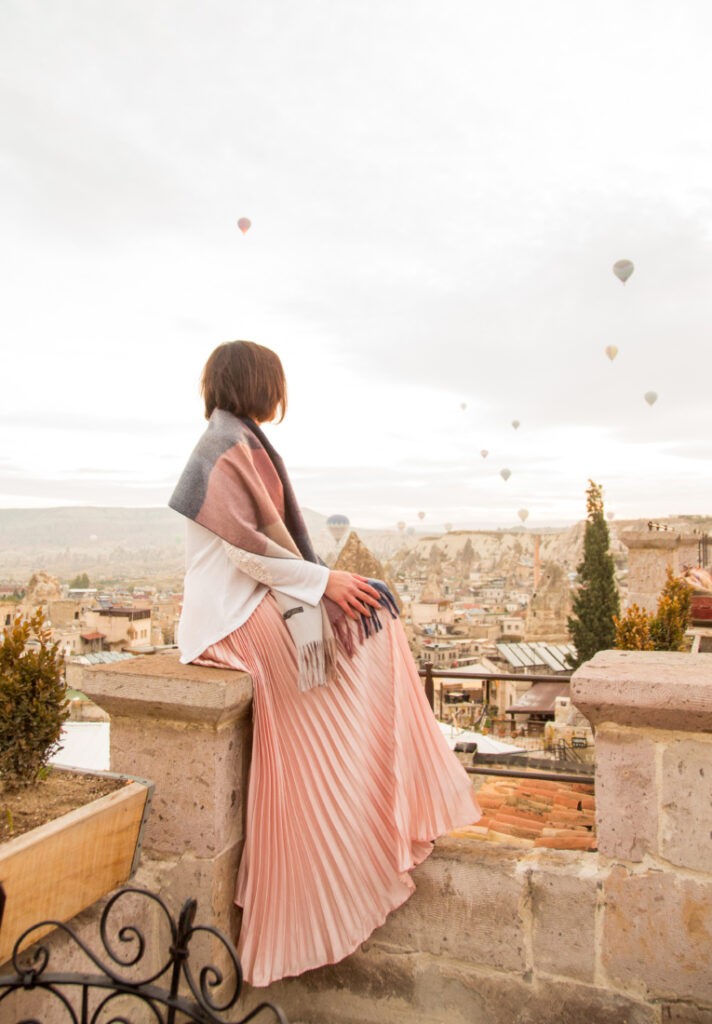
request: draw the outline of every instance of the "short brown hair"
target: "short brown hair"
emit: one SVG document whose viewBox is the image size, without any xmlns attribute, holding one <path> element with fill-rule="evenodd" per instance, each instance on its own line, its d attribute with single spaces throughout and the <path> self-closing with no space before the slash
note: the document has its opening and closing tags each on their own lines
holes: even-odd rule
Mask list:
<svg viewBox="0 0 712 1024">
<path fill-rule="evenodd" d="M 247 416 L 259 423 L 273 419 L 279 409 L 279 423 L 284 417 L 287 406 L 287 384 L 282 364 L 276 353 L 270 349 L 250 341 L 233 341 L 221 344 L 212 352 L 205 365 L 202 376 L 201 391 L 205 404 L 205 415 L 208 420 L 215 408 L 225 410 L 236 416 Z"/>
</svg>

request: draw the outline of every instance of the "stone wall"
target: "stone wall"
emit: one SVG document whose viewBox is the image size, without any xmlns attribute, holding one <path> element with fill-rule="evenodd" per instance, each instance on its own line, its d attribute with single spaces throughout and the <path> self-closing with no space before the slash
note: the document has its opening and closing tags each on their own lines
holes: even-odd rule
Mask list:
<svg viewBox="0 0 712 1024">
<path fill-rule="evenodd" d="M 449 837 L 440 838 L 432 855 L 412 873 L 417 892 L 344 961 L 246 993 L 234 1020 L 266 998 L 281 1004 L 293 1024 L 365 1024 L 388 1021 L 416 1024 L 530 1024 L 571 1021 L 658 1024 L 673 1021 L 712 1024 L 712 793 L 712 655 L 605 651 L 573 675 L 572 699 L 596 728 L 598 853 L 516 849 Z M 157 793 L 138 882 L 159 891 L 176 912 L 186 897 L 197 896 L 199 920 L 217 924 L 235 939 L 239 920 L 231 899 L 241 844 L 250 741 L 250 680 L 240 674 L 179 664 L 172 654 L 83 669 L 77 684 L 112 715 L 112 767 L 154 779 Z M 96 920 L 96 909 L 82 916 L 82 929 Z"/>
<path fill-rule="evenodd" d="M 596 765 L 598 853 L 525 852 L 449 838 L 440 839 L 432 856 L 412 873 L 417 887 L 415 895 L 345 961 L 273 985 L 265 991 L 296 1017 L 316 1023 L 367 1024 L 385 1020 L 416 1024 L 502 1024 L 575 1021 L 641 1024 L 677 1021 L 712 1023 L 712 656 L 668 653 L 603 652 L 578 671 L 572 679 L 572 700 L 596 727 Z"/>
</svg>

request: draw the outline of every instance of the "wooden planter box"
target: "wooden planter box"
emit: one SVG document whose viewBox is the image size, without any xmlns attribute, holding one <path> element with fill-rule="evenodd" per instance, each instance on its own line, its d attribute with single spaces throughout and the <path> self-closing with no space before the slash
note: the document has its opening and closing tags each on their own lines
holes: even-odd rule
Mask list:
<svg viewBox="0 0 712 1024">
<path fill-rule="evenodd" d="M 112 775 L 127 780 L 126 786 L 0 845 L 0 878 L 6 899 L 0 932 L 0 966 L 9 959 L 16 941 L 26 928 L 45 920 L 65 922 L 119 885 L 127 881 L 138 865 L 142 829 L 149 812 L 153 783 L 124 776 Z M 52 926 L 33 931 L 21 948 L 31 944 L 52 930 Z M 112 773 L 90 772 L 97 775 Z"/>
</svg>

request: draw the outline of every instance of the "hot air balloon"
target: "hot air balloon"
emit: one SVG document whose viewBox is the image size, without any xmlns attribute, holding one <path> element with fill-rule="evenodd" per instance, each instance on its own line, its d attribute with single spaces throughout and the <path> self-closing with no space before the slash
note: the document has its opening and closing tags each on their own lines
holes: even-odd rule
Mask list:
<svg viewBox="0 0 712 1024">
<path fill-rule="evenodd" d="M 609 510 L 606 514 L 606 515 L 609 520 L 613 520 L 615 517 L 615 512 Z"/>
<path fill-rule="evenodd" d="M 450 523 L 445 523 L 444 525 L 445 527 L 445 531 L 449 533 L 452 529 L 454 524 Z"/>
<path fill-rule="evenodd" d="M 616 277 L 624 284 L 625 284 L 632 274 L 634 270 L 634 265 L 632 261 L 627 259 L 619 260 L 613 265 L 613 271 Z"/>
<path fill-rule="evenodd" d="M 399 521 L 396 525 L 399 532 L 403 532 L 404 531 L 406 527 L 406 523 L 403 521 Z"/>
<path fill-rule="evenodd" d="M 646 402 L 651 406 L 653 406 L 657 400 L 659 395 L 654 391 L 650 391 L 645 393 L 644 397 Z"/>
<path fill-rule="evenodd" d="M 516 419 L 512 421 L 512 426 L 515 430 L 519 428 L 520 424 L 519 420 Z"/>
<path fill-rule="evenodd" d="M 618 347 L 614 345 L 610 345 L 605 348 L 605 353 L 609 359 L 609 360 L 613 361 L 616 357 L 618 353 Z"/>
<path fill-rule="evenodd" d="M 500 476 L 506 481 L 508 480 L 511 475 L 511 470 L 507 468 L 503 468 L 500 472 Z"/>
<path fill-rule="evenodd" d="M 480 451 L 481 457 L 484 459 L 486 459 L 489 453 L 488 450 L 484 449 Z"/>
<path fill-rule="evenodd" d="M 422 521 L 425 517 L 426 513 L 423 511 L 419 511 L 417 514 L 418 518 Z"/>
<path fill-rule="evenodd" d="M 350 524 L 348 517 L 340 514 L 334 514 L 327 518 L 326 524 L 331 534 L 338 544 L 345 534 Z"/>
<path fill-rule="evenodd" d="M 248 231 L 251 226 L 251 222 L 247 217 L 243 217 L 238 220 L 237 224 L 242 233 L 244 234 Z"/>
<path fill-rule="evenodd" d="M 521 509 L 516 512 L 522 523 L 524 523 L 528 517 L 529 513 L 527 509 Z"/>
<path fill-rule="evenodd" d="M 463 402 L 460 405 L 461 410 L 465 411 L 467 407 L 467 403 Z"/>
<path fill-rule="evenodd" d="M 93 542 L 97 542 L 98 538 L 99 537 L 95 534 L 91 534 L 89 538 L 90 542 L 95 543 Z"/>
</svg>

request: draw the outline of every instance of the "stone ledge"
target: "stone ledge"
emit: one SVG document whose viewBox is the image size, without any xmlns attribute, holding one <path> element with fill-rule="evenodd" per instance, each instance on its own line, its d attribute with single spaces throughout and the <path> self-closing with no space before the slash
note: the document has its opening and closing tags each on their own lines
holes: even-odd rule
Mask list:
<svg viewBox="0 0 712 1024">
<path fill-rule="evenodd" d="M 526 1024 L 614 1024 L 657 1024 L 658 1008 L 629 996 L 594 985 L 547 977 L 534 977 L 492 970 L 472 962 L 418 952 L 404 955 L 392 955 L 375 950 L 366 954 L 358 952 L 337 964 L 274 983 L 267 989 L 249 989 L 242 1012 L 252 1010 L 265 998 L 280 1004 L 290 1018 L 317 1024 L 383 1024 L 384 1020 L 396 1024 Z"/>
<path fill-rule="evenodd" d="M 243 672 L 180 663 L 178 652 L 139 656 L 132 659 L 107 665 L 73 666 L 71 682 L 112 716 L 130 718 L 151 716 L 175 721 L 216 726 L 233 721 L 247 714 L 252 704 L 252 683 L 249 675 Z"/>
<path fill-rule="evenodd" d="M 649 531 L 624 530 L 620 534 L 620 540 L 630 549 L 641 549 L 676 550 L 682 545 L 696 545 L 699 541 L 699 535 L 693 534 L 685 534 L 681 532 L 663 531 L 659 532 Z"/>
<path fill-rule="evenodd" d="M 571 700 L 593 725 L 606 723 L 635 727 L 649 727 L 673 731 L 712 732 L 712 655 L 669 652 L 609 651 L 600 652 L 575 672 L 571 680 Z"/>
</svg>

